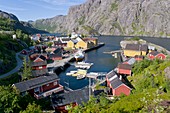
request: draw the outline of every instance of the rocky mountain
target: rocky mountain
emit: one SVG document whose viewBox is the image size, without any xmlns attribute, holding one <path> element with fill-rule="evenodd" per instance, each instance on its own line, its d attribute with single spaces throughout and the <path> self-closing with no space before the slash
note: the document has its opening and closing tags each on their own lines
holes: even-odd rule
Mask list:
<svg viewBox="0 0 170 113">
<path fill-rule="evenodd" d="M 38 20 L 32 23 L 34 27 L 45 30 L 45 29 L 51 32 L 66 32 L 70 33 L 73 29 L 77 30 L 80 33 L 87 33 L 96 34 L 98 33 L 104 35 L 130 35 L 163 36 L 170 36 L 170 0 L 88 0 L 83 4 L 79 5 L 70 7 L 68 14 L 69 15 L 63 16 L 58 16 L 51 18 Z"/>
<path fill-rule="evenodd" d="M 32 24 L 31 24 L 27 22 L 23 22 L 19 21 L 19 20 L 15 15 L 11 14 L 8 13 L 0 10 L 0 18 L 1 20 L 5 19 L 9 19 L 9 21 L 7 20 L 9 23 L 0 23 L 6 26 L 5 27 L 16 30 L 17 29 L 19 29 L 25 32 L 33 34 L 31 33 L 41 33 L 46 31 L 40 30 L 39 30 L 33 27 Z M 0 27 L 0 30 L 2 30 L 4 29 Z"/>
</svg>

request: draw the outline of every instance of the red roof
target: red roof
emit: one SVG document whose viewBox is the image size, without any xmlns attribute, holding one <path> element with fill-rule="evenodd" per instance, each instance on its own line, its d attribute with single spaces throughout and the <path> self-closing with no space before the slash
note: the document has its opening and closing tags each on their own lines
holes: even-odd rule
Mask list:
<svg viewBox="0 0 170 113">
<path fill-rule="evenodd" d="M 119 63 L 118 66 L 119 69 L 124 69 L 131 70 L 132 68 L 132 66 L 128 64 L 125 64 Z"/>
</svg>

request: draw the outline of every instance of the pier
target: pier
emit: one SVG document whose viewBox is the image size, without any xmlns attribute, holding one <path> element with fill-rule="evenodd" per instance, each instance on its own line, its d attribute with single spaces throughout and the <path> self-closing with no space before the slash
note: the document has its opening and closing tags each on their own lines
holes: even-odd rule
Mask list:
<svg viewBox="0 0 170 113">
<path fill-rule="evenodd" d="M 104 52 L 103 53 L 109 54 L 120 53 L 124 51 L 122 50 L 114 50 L 116 51 Z"/>
</svg>

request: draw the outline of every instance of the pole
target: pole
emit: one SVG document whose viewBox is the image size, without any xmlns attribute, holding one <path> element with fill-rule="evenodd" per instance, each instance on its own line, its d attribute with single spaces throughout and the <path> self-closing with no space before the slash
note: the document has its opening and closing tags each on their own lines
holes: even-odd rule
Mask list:
<svg viewBox="0 0 170 113">
<path fill-rule="evenodd" d="M 89 78 L 89 99 L 90 101 L 91 91 L 91 78 Z"/>
</svg>

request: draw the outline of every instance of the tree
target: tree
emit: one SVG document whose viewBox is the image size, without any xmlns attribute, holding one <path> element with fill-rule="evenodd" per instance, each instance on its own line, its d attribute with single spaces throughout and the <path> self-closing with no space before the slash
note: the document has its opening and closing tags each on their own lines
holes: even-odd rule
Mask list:
<svg viewBox="0 0 170 113">
<path fill-rule="evenodd" d="M 26 109 L 27 110 L 21 111 L 19 112 L 21 113 L 42 113 L 42 112 L 39 105 L 36 105 L 34 101 L 32 104 L 29 103 Z"/>
<path fill-rule="evenodd" d="M 27 64 L 26 57 L 24 57 L 23 65 L 24 67 L 22 75 L 22 80 L 29 79 L 31 75 L 31 64 L 30 59 Z"/>
<path fill-rule="evenodd" d="M 21 38 L 22 36 L 22 31 L 18 29 L 16 31 L 17 38 Z"/>
<path fill-rule="evenodd" d="M 20 108 L 19 103 L 18 105 L 19 99 L 19 93 L 17 92 L 18 91 L 9 86 L 0 86 L 0 113 L 4 113 L 2 112 L 8 113 L 19 112 Z"/>
</svg>

